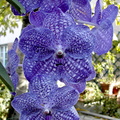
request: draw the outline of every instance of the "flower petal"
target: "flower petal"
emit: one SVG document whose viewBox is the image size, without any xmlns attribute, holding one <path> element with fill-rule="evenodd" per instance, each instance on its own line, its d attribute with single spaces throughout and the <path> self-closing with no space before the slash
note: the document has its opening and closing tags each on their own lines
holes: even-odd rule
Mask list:
<svg viewBox="0 0 120 120">
<path fill-rule="evenodd" d="M 23 111 L 20 116 L 20 120 L 46 120 L 45 117 L 45 115 L 44 115 L 42 110 L 38 109 L 37 109 L 33 111 L 29 113 L 29 111 L 27 114 L 27 111 Z"/>
<path fill-rule="evenodd" d="M 27 27 L 24 27 L 22 30 L 20 37 L 23 36 L 21 35 L 26 33 L 24 32 L 28 32 L 28 31 L 35 28 L 35 26 L 31 25 L 27 25 Z"/>
<path fill-rule="evenodd" d="M 42 61 L 40 60 L 43 60 L 48 59 L 54 52 L 54 50 L 52 48 L 52 44 L 54 39 L 53 39 L 54 37 L 51 31 L 48 29 L 43 28 L 39 27 L 40 28 L 36 28 L 30 29 L 30 30 L 23 33 L 20 37 L 20 39 L 19 46 L 22 52 L 30 58 L 33 58 L 34 56 L 34 59 Z"/>
<path fill-rule="evenodd" d="M 79 95 L 78 91 L 73 88 L 68 86 L 65 86 L 61 88 L 56 89 L 58 90 L 52 91 L 54 92 L 50 94 L 53 96 L 50 96 L 52 100 L 52 109 L 58 110 L 56 109 L 61 110 L 63 110 L 71 108 L 71 107 L 77 103 L 79 96 Z"/>
<path fill-rule="evenodd" d="M 13 74 L 16 70 L 18 66 L 19 60 L 19 58 L 16 52 L 12 49 L 9 51 L 8 52 L 8 62 L 6 67 L 7 71 L 9 74 Z"/>
<path fill-rule="evenodd" d="M 26 13 L 28 13 L 40 7 L 41 4 L 43 0 L 28 0 L 30 1 L 26 0 L 18 0 L 24 7 L 26 11 Z M 20 14 L 13 6 L 12 8 L 12 12 L 16 15 L 20 15 Z M 24 14 L 23 13 L 23 15 L 24 15 Z"/>
<path fill-rule="evenodd" d="M 7 69 L 8 74 L 10 74 L 11 79 L 15 89 L 16 89 L 16 88 L 18 84 L 19 78 L 17 73 L 16 70 L 18 66 L 19 62 L 19 57 L 16 52 L 16 51 L 18 44 L 18 39 L 16 38 L 13 44 L 12 49 L 8 51 L 8 62 L 6 66 L 6 71 Z"/>
<path fill-rule="evenodd" d="M 64 111 L 54 111 L 53 114 L 53 120 L 80 120 L 80 118 L 77 112 L 73 106 L 70 110 Z"/>
<path fill-rule="evenodd" d="M 37 74 L 39 75 L 34 76 L 32 80 L 29 85 L 29 91 L 31 92 L 35 92 L 40 98 L 41 99 L 45 100 L 50 94 L 51 92 L 58 88 L 56 82 L 56 80 L 55 82 L 53 76 L 47 75 L 43 75 L 39 74 L 41 75 Z"/>
<path fill-rule="evenodd" d="M 75 83 L 70 83 L 68 80 L 67 84 L 65 80 L 66 85 L 71 86 L 77 90 L 78 90 L 79 93 L 81 93 L 85 90 L 86 86 L 86 81 L 84 80 L 79 81 L 81 82 Z"/>
<path fill-rule="evenodd" d="M 78 26 L 78 25 L 74 26 L 71 26 L 64 30 L 63 33 L 62 38 L 63 44 L 66 44 L 63 46 L 67 46 L 66 47 L 65 53 L 70 56 L 74 58 L 78 58 L 80 59 L 90 56 L 91 52 L 93 51 L 94 47 L 95 36 L 92 33 L 88 28 L 87 26 L 81 25 Z"/>
<path fill-rule="evenodd" d="M 98 55 L 101 55 L 107 53 L 112 48 L 112 38 L 113 38 L 113 26 L 111 25 L 110 26 L 108 25 L 108 22 L 106 21 L 106 24 L 105 23 L 101 24 L 101 26 L 99 26 L 99 28 L 95 28 L 95 29 L 93 29 L 93 31 L 96 36 L 97 39 L 96 39 L 96 42 L 95 42 L 95 48 L 94 51 L 95 53 L 97 53 Z M 108 26 L 110 27 L 108 28 Z M 106 29 L 107 27 L 108 29 Z"/>
<path fill-rule="evenodd" d="M 64 12 L 66 12 L 68 10 L 69 6 L 69 0 L 53 0 L 55 1 L 51 0 L 44 0 L 41 6 L 41 10 L 46 11 L 44 12 L 49 12 L 49 13 L 53 11 L 55 10 L 53 9 L 59 8 Z"/>
<path fill-rule="evenodd" d="M 18 66 L 19 62 L 19 58 L 16 52 L 16 51 L 18 44 L 18 39 L 16 38 L 12 46 L 12 50 L 11 48 L 8 52 L 8 62 L 6 66 L 6 69 L 9 74 L 13 74 L 16 70 Z"/>
<path fill-rule="evenodd" d="M 18 39 L 17 37 L 14 41 L 13 46 L 12 44 L 12 48 L 15 52 L 17 50 L 18 44 Z"/>
<path fill-rule="evenodd" d="M 62 72 L 61 73 L 61 77 L 67 81 L 67 82 L 76 83 L 80 82 L 81 80 L 85 80 L 86 82 L 86 79 L 90 76 L 93 71 L 93 69 L 91 61 L 89 58 L 80 59 L 76 59 L 72 58 L 69 56 L 70 57 L 66 57 L 66 59 L 64 61 L 64 65 L 65 66 L 61 67 L 61 71 L 64 71 Z"/>
<path fill-rule="evenodd" d="M 14 98 L 11 104 L 12 104 L 13 108 L 19 113 L 21 114 L 24 110 L 24 114 L 28 115 L 27 114 L 29 113 L 32 113 L 33 111 L 38 109 L 39 110 L 44 108 L 40 105 L 43 104 L 41 102 L 36 95 L 37 94 L 29 93 L 26 93 L 19 95 Z M 26 113 L 25 112 L 26 110 Z"/>
<path fill-rule="evenodd" d="M 11 79 L 15 89 L 16 89 L 18 85 L 19 77 L 17 73 L 18 72 L 14 72 L 11 76 Z"/>
<path fill-rule="evenodd" d="M 95 43 L 95 47 L 94 52 L 95 52 L 99 55 L 106 53 L 111 49 L 112 45 L 113 32 L 113 28 L 112 24 L 116 17 L 118 12 L 118 8 L 117 7 L 113 5 L 109 5 L 106 9 L 103 10 L 102 15 L 101 21 L 99 27 L 97 28 L 95 28 L 92 30 L 96 36 L 97 39 Z"/>
<path fill-rule="evenodd" d="M 94 17 L 93 15 L 91 22 L 92 21 L 94 23 L 95 23 L 99 24 L 101 20 L 101 16 L 102 12 L 101 7 L 101 3 L 100 2 L 102 1 L 98 0 L 96 4 L 95 11 Z"/>
<path fill-rule="evenodd" d="M 29 20 L 31 24 L 36 26 L 37 27 L 42 26 L 43 22 L 44 19 L 46 15 L 45 14 L 43 11 L 40 10 L 35 12 L 33 11 L 31 12 L 29 16 Z"/>
<path fill-rule="evenodd" d="M 23 67 L 25 76 L 27 79 L 27 80 L 31 81 L 33 77 L 37 74 L 41 74 L 42 75 L 46 74 L 49 75 L 53 75 L 57 80 L 58 73 L 56 64 L 57 64 L 54 58 L 52 57 L 44 61 L 38 61 L 40 60 L 37 61 L 33 59 L 35 58 L 31 59 L 30 59 L 27 57 L 24 58 Z"/>
<path fill-rule="evenodd" d="M 64 29 L 73 24 L 75 24 L 73 19 L 67 14 L 62 12 L 61 9 L 58 9 L 54 11 L 50 14 L 48 14 L 48 17 L 47 15 L 44 21 L 43 26 L 50 29 L 52 31 L 53 31 L 57 38 L 60 38 L 60 36 L 62 33 L 63 29 Z"/>
<path fill-rule="evenodd" d="M 90 4 L 88 0 L 72 0 L 73 4 L 72 2 L 72 5 L 70 9 L 70 14 L 75 18 L 73 19 L 86 21 L 91 21 L 91 9 Z"/>
</svg>

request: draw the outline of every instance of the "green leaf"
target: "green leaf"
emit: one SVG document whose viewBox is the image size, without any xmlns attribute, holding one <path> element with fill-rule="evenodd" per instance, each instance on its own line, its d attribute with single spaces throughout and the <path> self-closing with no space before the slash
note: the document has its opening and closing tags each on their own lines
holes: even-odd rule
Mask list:
<svg viewBox="0 0 120 120">
<path fill-rule="evenodd" d="M 0 78 L 2 81 L 12 93 L 13 92 L 15 91 L 14 88 L 14 87 L 10 78 L 8 75 L 8 74 L 5 69 L 1 63 L 0 61 Z"/>
<path fill-rule="evenodd" d="M 26 11 L 24 7 L 23 7 L 21 3 L 17 0 L 5 0 L 8 2 L 13 6 L 14 6 L 17 11 L 22 14 L 23 12 L 25 15 Z"/>
</svg>

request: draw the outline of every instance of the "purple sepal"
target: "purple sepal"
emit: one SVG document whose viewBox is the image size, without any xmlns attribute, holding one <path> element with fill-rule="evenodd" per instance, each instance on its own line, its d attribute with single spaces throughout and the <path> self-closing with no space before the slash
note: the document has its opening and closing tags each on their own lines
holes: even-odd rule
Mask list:
<svg viewBox="0 0 120 120">
<path fill-rule="evenodd" d="M 94 34 L 95 34 L 97 39 L 96 39 L 95 43 L 94 52 L 98 54 L 99 55 L 105 54 L 106 53 L 112 48 L 112 44 L 113 32 L 113 28 L 112 24 L 110 25 L 108 29 L 105 29 L 108 27 L 108 23 L 107 22 L 105 26 L 105 23 L 102 24 L 100 24 L 99 28 L 95 28 L 92 30 Z"/>
<path fill-rule="evenodd" d="M 112 22 L 113 23 L 114 21 L 116 17 L 118 12 L 118 8 L 114 5 L 110 5 L 105 9 L 103 10 L 101 15 L 101 19 L 100 21 L 98 16 L 99 25 L 98 27 L 93 28 L 92 32 L 93 32 L 95 36 L 96 34 L 96 38 L 94 52 L 97 53 L 99 55 L 101 55 L 107 53 L 112 47 L 113 30 Z M 95 14 L 97 14 L 96 12 Z"/>
<path fill-rule="evenodd" d="M 102 15 L 101 17 L 102 12 L 101 7 L 101 2 L 100 4 L 101 0 L 98 0 L 96 4 L 94 16 L 92 18 L 91 22 L 99 24 L 101 20 L 101 19 Z"/>
<path fill-rule="evenodd" d="M 8 74 L 10 74 L 10 77 L 14 86 L 15 89 L 15 91 L 18 84 L 19 78 L 17 73 L 16 70 L 18 66 L 19 62 L 19 57 L 16 52 L 16 51 L 18 44 L 18 39 L 16 38 L 13 44 L 12 49 L 8 51 L 8 62 L 6 66 L 6 71 L 7 69 Z"/>
</svg>

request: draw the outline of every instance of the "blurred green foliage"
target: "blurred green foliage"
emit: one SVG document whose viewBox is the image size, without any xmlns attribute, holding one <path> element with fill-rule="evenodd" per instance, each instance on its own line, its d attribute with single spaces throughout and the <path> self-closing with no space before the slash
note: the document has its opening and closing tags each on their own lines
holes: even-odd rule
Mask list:
<svg viewBox="0 0 120 120">
<path fill-rule="evenodd" d="M 103 94 L 96 83 L 92 82 L 87 82 L 86 88 L 84 92 L 84 93 L 81 94 L 80 99 L 84 103 L 84 107 L 86 107 L 83 109 L 88 109 L 93 112 L 93 111 L 100 114 L 106 115 L 117 118 L 120 118 L 120 104 L 117 103 L 117 97 L 113 96 L 109 96 L 105 95 L 108 93 L 106 91 L 106 94 Z"/>
<path fill-rule="evenodd" d="M 14 16 L 12 12 L 11 13 L 10 5 L 7 1 L 6 3 L 6 0 L 0 0 L 0 36 L 3 36 L 1 35 L 6 36 L 6 33 L 7 29 L 10 33 L 14 33 L 14 28 L 18 27 L 18 25 L 17 21 L 21 20 L 23 18 L 19 16 Z"/>
<path fill-rule="evenodd" d="M 103 103 L 102 110 L 101 114 L 104 114 L 109 116 L 114 117 L 120 118 L 120 105 L 118 104 L 117 103 L 117 98 L 116 97 L 112 98 L 108 97 L 103 97 L 105 98 L 101 100 L 101 103 Z"/>
<path fill-rule="evenodd" d="M 86 89 L 85 90 L 81 95 L 81 99 L 85 100 L 84 101 L 84 103 L 89 103 L 95 101 L 93 102 L 98 101 L 104 97 L 104 95 L 101 91 L 98 86 L 95 82 L 87 82 L 86 85 Z"/>
<path fill-rule="evenodd" d="M 7 88 L 2 82 L 0 79 L 0 120 L 6 120 L 6 118 L 8 114 L 9 107 L 11 98 L 11 95 Z"/>
</svg>

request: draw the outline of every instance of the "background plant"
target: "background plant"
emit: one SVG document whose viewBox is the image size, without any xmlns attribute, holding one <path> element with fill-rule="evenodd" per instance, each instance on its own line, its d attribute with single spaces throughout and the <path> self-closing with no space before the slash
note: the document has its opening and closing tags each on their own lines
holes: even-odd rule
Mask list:
<svg viewBox="0 0 120 120">
<path fill-rule="evenodd" d="M 14 28 L 17 28 L 18 27 L 18 23 L 17 22 L 23 18 L 19 16 L 14 16 L 12 12 L 11 13 L 10 5 L 7 1 L 6 3 L 6 0 L 0 0 L 0 36 L 6 36 L 7 32 L 6 34 L 7 29 L 10 33 L 14 33 Z"/>
<path fill-rule="evenodd" d="M 11 99 L 11 96 L 7 88 L 1 81 L 0 79 L 0 120 L 6 120 L 6 118 L 8 114 L 9 107 Z"/>
</svg>

